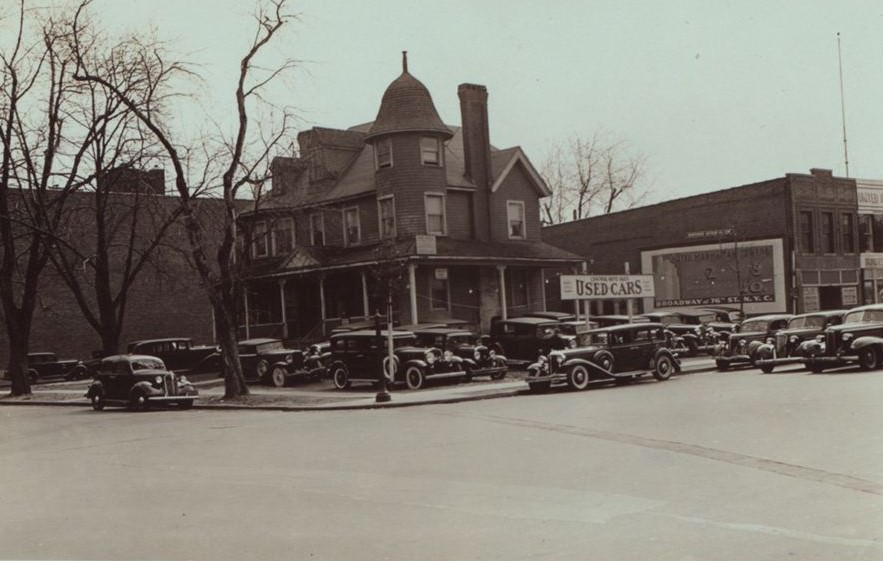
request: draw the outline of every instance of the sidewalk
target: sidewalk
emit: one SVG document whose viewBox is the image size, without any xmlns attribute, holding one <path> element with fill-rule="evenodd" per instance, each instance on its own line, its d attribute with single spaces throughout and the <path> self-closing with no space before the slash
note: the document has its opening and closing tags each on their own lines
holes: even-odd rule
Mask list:
<svg viewBox="0 0 883 561">
<path fill-rule="evenodd" d="M 324 386 L 320 389 L 274 388 L 262 386 L 250 386 L 251 394 L 234 400 L 223 400 L 224 386 L 219 380 L 195 382 L 201 394 L 194 404 L 193 409 L 228 409 L 232 410 L 253 409 L 293 411 L 349 410 L 400 407 L 468 401 L 514 396 L 530 391 L 523 378 L 497 381 L 450 385 L 413 391 L 396 388 L 391 391 L 391 401 L 376 403 L 374 391 L 367 387 L 360 390 L 337 391 Z M 89 382 L 61 382 L 54 384 L 47 384 L 34 387 L 32 396 L 23 398 L 0 397 L 0 405 L 25 405 L 90 406 L 84 395 Z M 711 371 L 715 369 L 714 361 L 711 357 L 684 358 L 681 375 Z"/>
</svg>

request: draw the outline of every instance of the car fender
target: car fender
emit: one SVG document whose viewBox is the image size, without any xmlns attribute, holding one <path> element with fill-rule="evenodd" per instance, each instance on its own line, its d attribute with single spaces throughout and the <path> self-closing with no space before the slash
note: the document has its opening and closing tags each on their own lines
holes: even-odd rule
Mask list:
<svg viewBox="0 0 883 561">
<path fill-rule="evenodd" d="M 774 354 L 774 345 L 767 343 L 763 343 L 755 349 L 755 353 L 758 358 L 764 358 L 762 359 L 772 358 Z"/>
<path fill-rule="evenodd" d="M 139 381 L 134 384 L 130 390 L 130 397 L 141 395 L 150 397 L 151 396 L 162 395 L 162 391 L 155 388 L 152 385 L 149 381 Z"/>
<path fill-rule="evenodd" d="M 508 362 L 508 360 L 504 355 L 498 354 L 493 357 L 494 362 L 495 361 L 496 366 L 507 366 Z"/>
<path fill-rule="evenodd" d="M 416 365 L 424 369 L 429 369 L 430 365 L 426 361 L 419 359 L 413 359 L 406 361 L 403 365 L 401 369 L 403 371 L 407 369 L 408 367 Z"/>
<path fill-rule="evenodd" d="M 766 343 L 759 341 L 750 341 L 747 347 L 747 351 L 749 356 L 757 356 L 758 349 Z"/>
<path fill-rule="evenodd" d="M 471 369 L 473 369 L 473 370 L 477 368 L 477 364 L 473 359 L 467 358 L 462 358 L 462 362 Z"/>
<path fill-rule="evenodd" d="M 653 361 L 651 365 L 650 364 L 650 369 L 654 369 L 659 358 L 663 356 L 669 358 L 672 362 L 676 372 L 681 372 L 681 360 L 670 350 L 666 348 L 662 348 L 656 350 L 653 357 Z"/>
<path fill-rule="evenodd" d="M 870 347 L 875 347 L 878 351 L 883 350 L 883 338 L 874 336 L 862 336 L 853 340 L 850 346 L 851 350 L 858 351 Z"/>
<path fill-rule="evenodd" d="M 191 383 L 187 383 L 178 386 L 178 394 L 186 396 L 194 396 L 198 395 L 198 391 Z"/>
<path fill-rule="evenodd" d="M 86 398 L 91 398 L 96 395 L 104 395 L 104 384 L 100 381 L 97 380 L 92 382 L 87 391 L 85 395 Z"/>
<path fill-rule="evenodd" d="M 526 369 L 527 369 L 528 373 L 535 372 L 539 372 L 544 370 L 544 365 L 549 363 L 539 361 L 529 364 Z"/>
</svg>

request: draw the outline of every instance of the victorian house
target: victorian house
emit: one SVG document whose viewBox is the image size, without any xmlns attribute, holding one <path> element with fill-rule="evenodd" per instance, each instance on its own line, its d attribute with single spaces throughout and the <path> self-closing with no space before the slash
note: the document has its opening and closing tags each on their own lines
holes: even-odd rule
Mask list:
<svg viewBox="0 0 883 561">
<path fill-rule="evenodd" d="M 551 192 L 520 147 L 497 149 L 490 145 L 486 87 L 465 83 L 458 86 L 462 127 L 443 124 L 427 88 L 408 71 L 405 54 L 402 73 L 385 89 L 375 121 L 343 130 L 316 127 L 298 134 L 298 155 L 274 158 L 272 188 L 257 210 L 241 215 L 247 248 L 245 311 L 241 336 L 272 336 L 290 339 L 318 338 L 340 324 L 368 320 L 387 306 L 377 298 L 379 279 L 398 276 L 392 300 L 393 317 L 400 324 L 456 322 L 486 331 L 492 319 L 545 309 L 544 268 L 579 265 L 584 258 L 542 242 L 538 200 Z"/>
</svg>

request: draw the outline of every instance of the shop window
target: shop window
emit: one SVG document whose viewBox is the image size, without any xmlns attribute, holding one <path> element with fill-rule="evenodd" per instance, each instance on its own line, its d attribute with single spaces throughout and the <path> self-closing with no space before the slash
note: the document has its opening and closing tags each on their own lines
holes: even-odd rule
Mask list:
<svg viewBox="0 0 883 561">
<path fill-rule="evenodd" d="M 379 232 L 381 238 L 395 237 L 396 233 L 395 206 L 394 201 L 394 197 L 391 195 L 378 199 Z"/>
<path fill-rule="evenodd" d="M 523 201 L 507 201 L 508 238 L 513 239 L 526 239 L 525 228 L 525 210 Z"/>
<path fill-rule="evenodd" d="M 874 222 L 874 215 L 859 215 L 859 234 L 860 252 L 869 252 L 874 251 L 874 238 L 873 234 Z"/>
<path fill-rule="evenodd" d="M 442 163 L 441 159 L 440 140 L 434 137 L 423 137 L 420 139 L 421 157 L 421 161 L 422 165 L 440 166 Z"/>
<path fill-rule="evenodd" d="M 324 223 L 324 215 L 321 213 L 318 213 L 310 215 L 310 220 L 311 242 L 313 246 L 325 246 L 325 236 L 324 232 L 325 228 Z"/>
<path fill-rule="evenodd" d="M 820 228 L 822 248 L 823 253 L 835 253 L 834 228 L 834 215 L 830 212 L 822 212 L 820 215 Z"/>
<path fill-rule="evenodd" d="M 523 270 L 509 270 L 507 276 L 507 302 L 509 307 L 519 307 L 528 306 L 529 302 L 529 285 L 527 272 Z"/>
<path fill-rule="evenodd" d="M 434 235 L 445 235 L 446 226 L 445 213 L 445 195 L 428 193 L 424 195 L 425 208 L 426 228 L 427 234 Z"/>
<path fill-rule="evenodd" d="M 449 299 L 449 286 L 447 278 L 436 278 L 434 276 L 431 280 L 431 310 L 450 310 Z"/>
<path fill-rule="evenodd" d="M 393 163 L 391 139 L 387 138 L 379 141 L 374 144 L 375 154 L 375 164 L 377 169 L 392 167 Z"/>
<path fill-rule="evenodd" d="M 841 214 L 841 229 L 842 249 L 843 253 L 855 253 L 854 222 L 854 215 L 847 213 Z"/>
<path fill-rule="evenodd" d="M 347 246 L 355 245 L 361 242 L 361 238 L 360 219 L 358 207 L 352 207 L 344 210 L 344 233 L 345 241 Z"/>
</svg>

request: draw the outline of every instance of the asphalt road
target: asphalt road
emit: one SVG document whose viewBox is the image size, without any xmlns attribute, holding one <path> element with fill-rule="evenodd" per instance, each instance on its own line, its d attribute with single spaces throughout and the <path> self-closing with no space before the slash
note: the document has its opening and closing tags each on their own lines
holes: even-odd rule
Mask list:
<svg viewBox="0 0 883 561">
<path fill-rule="evenodd" d="M 401 409 L 291 413 L 256 411 L 156 411 L 137 413 L 45 406 L 0 408 L 0 482 L 0 559 L 193 559 L 197 560 L 374 559 L 635 559 L 680 560 L 883 559 L 883 371 L 815 375 L 783 370 L 767 375 L 745 370 L 688 375 L 662 383 L 650 381 L 630 386 Z"/>
</svg>

